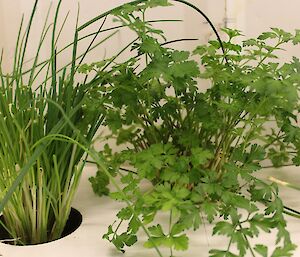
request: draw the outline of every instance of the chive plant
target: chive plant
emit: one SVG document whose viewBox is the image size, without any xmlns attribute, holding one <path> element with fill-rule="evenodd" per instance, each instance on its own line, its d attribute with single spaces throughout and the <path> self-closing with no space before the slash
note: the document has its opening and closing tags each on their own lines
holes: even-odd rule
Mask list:
<svg viewBox="0 0 300 257">
<path fill-rule="evenodd" d="M 57 58 L 56 43 L 59 38 L 56 34 L 57 22 L 61 1 L 59 2 L 52 27 L 47 25 L 47 18 L 41 34 L 39 44 L 31 68 L 24 73 L 24 61 L 30 36 L 30 32 L 38 2 L 36 1 L 28 24 L 23 36 L 23 25 L 21 24 L 16 44 L 13 70 L 8 74 L 3 73 L 1 66 L 3 61 L 1 56 L 0 68 L 0 187 L 2 200 L 18 177 L 20 172 L 38 151 L 37 157 L 28 170 L 20 184 L 16 187 L 2 212 L 3 218 L 2 225 L 15 240 L 15 244 L 35 244 L 51 241 L 60 237 L 63 231 L 71 209 L 72 200 L 76 191 L 85 161 L 86 157 L 85 151 L 72 142 L 52 139 L 41 149 L 38 142 L 49 134 L 58 133 L 81 143 L 84 138 L 85 144 L 90 144 L 92 139 L 103 120 L 101 112 L 90 103 L 86 85 L 75 81 L 77 50 L 78 37 L 76 32 L 72 46 L 73 52 L 70 68 L 65 66 L 61 72 L 57 72 Z M 39 56 L 40 50 L 50 29 L 52 32 L 51 59 L 39 64 Z M 61 108 L 75 127 L 75 130 L 64 122 L 62 113 L 57 106 Z M 44 83 L 37 83 L 36 75 L 41 72 L 45 73 Z M 91 45 L 86 51 L 90 51 Z"/>
</svg>

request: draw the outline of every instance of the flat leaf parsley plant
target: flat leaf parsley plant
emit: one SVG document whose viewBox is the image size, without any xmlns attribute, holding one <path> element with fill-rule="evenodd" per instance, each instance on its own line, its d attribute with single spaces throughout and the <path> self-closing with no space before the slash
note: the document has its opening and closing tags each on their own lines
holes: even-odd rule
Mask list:
<svg viewBox="0 0 300 257">
<path fill-rule="evenodd" d="M 175 50 L 160 42 L 163 38 L 161 32 L 153 29 L 151 25 L 133 13 L 129 15 L 121 11 L 116 16 L 139 36 L 132 46 L 137 55 L 124 62 L 114 64 L 104 72 L 102 68 L 94 64 L 89 67 L 98 73 L 96 78 L 98 85 L 94 95 L 101 95 L 106 116 L 106 125 L 110 128 L 112 137 L 121 145 L 126 145 L 127 149 L 114 154 L 108 145 L 100 154 L 109 163 L 111 174 L 120 177 L 124 192 L 111 192 L 111 197 L 119 201 L 129 200 L 130 205 L 120 210 L 117 215 L 117 221 L 109 226 L 107 233 L 103 237 L 113 243 L 119 251 L 124 251 L 125 246 L 130 246 L 138 241 L 137 234 L 142 225 L 148 228 L 150 238 L 145 242 L 144 247 L 169 247 L 171 257 L 174 251 L 188 250 L 189 239 L 186 233 L 189 230 L 197 230 L 205 220 L 214 224 L 213 235 L 222 235 L 228 237 L 228 246 L 223 249 L 213 249 L 208 253 L 211 257 L 234 256 L 290 256 L 295 248 L 286 229 L 284 213 L 288 212 L 284 207 L 276 185 L 267 183 L 254 175 L 262 169 L 261 162 L 270 159 L 276 167 L 292 161 L 298 166 L 299 162 L 300 131 L 297 122 L 300 61 L 295 57 L 290 63 L 278 64 L 276 53 L 285 44 L 291 42 L 298 45 L 300 38 L 300 31 L 293 35 L 275 27 L 269 32 L 263 33 L 257 38 L 246 40 L 239 44 L 235 43 L 241 36 L 240 31 L 228 29 L 223 30 L 227 37 L 223 42 L 224 53 L 219 41 L 212 41 L 195 49 L 192 55 L 200 60 L 201 68 L 197 62 L 191 59 L 191 52 Z M 252 243 L 252 239 L 277 229 L 276 247 L 271 253 L 265 245 Z M 94 188 L 100 195 L 109 193 L 105 187 L 110 181 L 100 169 L 95 177 L 90 179 Z M 169 222 L 167 226 L 160 224 L 156 216 L 162 212 L 168 214 Z M 205 91 L 200 89 L 199 78 L 210 82 L 210 88 Z M 144 190 L 142 185 L 145 180 L 151 182 L 151 187 Z"/>
</svg>

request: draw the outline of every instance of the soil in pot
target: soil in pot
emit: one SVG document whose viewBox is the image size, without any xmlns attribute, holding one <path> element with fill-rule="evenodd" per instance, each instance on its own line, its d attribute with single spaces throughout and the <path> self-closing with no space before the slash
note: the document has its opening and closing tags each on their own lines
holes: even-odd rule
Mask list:
<svg viewBox="0 0 300 257">
<path fill-rule="evenodd" d="M 82 217 L 81 213 L 77 210 L 73 208 L 72 207 L 66 224 L 62 233 L 62 235 L 60 238 L 67 236 L 72 233 L 81 225 L 82 221 Z M 5 230 L 1 224 L 0 225 L 0 240 L 2 243 L 14 245 L 14 241 L 7 231 Z M 3 223 L 3 217 L 1 214 L 0 219 Z"/>
</svg>

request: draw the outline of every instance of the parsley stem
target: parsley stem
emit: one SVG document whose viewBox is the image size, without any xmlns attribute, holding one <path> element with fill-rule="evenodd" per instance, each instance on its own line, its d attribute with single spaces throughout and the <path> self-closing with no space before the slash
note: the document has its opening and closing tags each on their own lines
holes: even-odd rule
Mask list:
<svg viewBox="0 0 300 257">
<path fill-rule="evenodd" d="M 117 237 L 117 232 L 119 229 L 123 221 L 122 219 L 121 219 L 115 230 L 113 235 L 112 240 L 115 239 L 116 235 Z"/>
<path fill-rule="evenodd" d="M 255 257 L 256 257 L 256 256 L 252 248 L 252 246 L 251 246 L 247 236 L 243 233 L 243 236 L 247 243 L 252 256 Z M 243 228 L 240 222 L 238 222 L 238 226 L 239 226 L 242 231 L 243 229 Z"/>
<path fill-rule="evenodd" d="M 265 56 L 261 59 L 257 65 L 258 68 L 269 56 L 276 48 L 282 44 L 283 44 L 283 42 L 279 40 L 277 44 L 275 45 L 273 49 L 268 50 L 267 54 L 265 54 Z"/>
</svg>

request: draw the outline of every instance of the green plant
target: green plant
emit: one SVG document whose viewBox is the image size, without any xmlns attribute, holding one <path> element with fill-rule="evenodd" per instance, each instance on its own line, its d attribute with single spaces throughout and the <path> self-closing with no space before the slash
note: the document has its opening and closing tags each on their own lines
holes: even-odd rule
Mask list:
<svg viewBox="0 0 300 257">
<path fill-rule="evenodd" d="M 106 72 L 94 65 L 84 67 L 83 72 L 94 69 L 98 72 L 97 80 L 103 105 L 106 110 L 106 122 L 118 144 L 125 144 L 128 148 L 121 152 L 113 153 L 108 144 L 101 154 L 102 158 L 107 159 L 112 176 L 119 176 L 123 185 L 123 192 L 114 192 L 110 194 L 115 200 L 130 202 L 130 206 L 125 207 L 117 213 L 118 222 L 109 226 L 108 231 L 103 237 L 113 243 L 119 251 L 124 251 L 124 247 L 133 245 L 138 239 L 137 234 L 142 224 L 148 228 L 150 236 L 144 247 L 163 246 L 170 248 L 170 256 L 173 256 L 173 250 L 188 250 L 187 230 L 199 228 L 204 219 L 211 223 L 216 222 L 212 233 L 226 236 L 230 239 L 226 249 L 213 249 L 209 252 L 211 257 L 232 256 L 291 256 L 295 246 L 291 242 L 284 217 L 284 213 L 290 214 L 284 206 L 278 194 L 278 189 L 275 183 L 269 184 L 254 175 L 262 169 L 261 162 L 270 159 L 276 167 L 290 161 L 298 166 L 300 129 L 296 125 L 299 107 L 298 98 L 300 61 L 294 57 L 292 62 L 281 64 L 274 62 L 277 58 L 276 53 L 287 42 L 300 43 L 300 31 L 293 35 L 275 27 L 269 32 L 262 33 L 259 37 L 238 43 L 239 31 L 228 29 L 223 30 L 227 38 L 222 44 L 218 41 L 210 41 L 209 45 L 198 46 L 192 54 L 199 57 L 203 68 L 199 68 L 197 63 L 190 59 L 190 52 L 170 49 L 160 42 L 162 34 L 143 20 L 144 8 L 140 17 L 136 12 L 138 10 L 130 7 L 128 12 L 122 11 L 114 13 L 120 20 L 137 33 L 138 39 L 132 49 L 137 51 L 137 55 L 125 62 L 115 64 Z M 259 236 L 262 232 L 269 233 L 273 230 L 277 230 L 276 249 L 270 254 L 267 246 L 260 244 L 252 245 L 251 239 Z M 100 170 L 91 181 L 95 191 L 100 187 L 99 194 L 108 193 L 102 187 L 108 183 L 108 175 Z M 166 227 L 155 218 L 161 211 L 169 214 L 169 226 Z M 210 81 L 211 87 L 204 92 L 197 81 L 198 77 Z M 142 183 L 149 180 L 152 185 L 150 189 L 143 191 Z M 122 223 L 127 223 L 127 229 L 120 232 Z M 238 247 L 234 251 L 233 243 Z"/>
<path fill-rule="evenodd" d="M 100 110 L 89 102 L 88 89 L 84 83 L 75 82 L 76 61 L 79 57 L 76 52 L 78 40 L 76 32 L 74 41 L 71 67 L 65 66 L 61 72 L 57 71 L 57 54 L 56 45 L 61 29 L 57 35 L 57 19 L 61 2 L 60 1 L 57 7 L 53 25 L 47 25 L 47 17 L 42 31 L 35 57 L 29 70 L 24 71 L 24 58 L 38 1 L 36 1 L 29 22 L 23 37 L 21 24 L 16 45 L 14 63 L 12 73 L 4 74 L 1 69 L 2 57 L 0 63 L 0 168 L 0 186 L 2 199 L 8 191 L 12 189 L 12 185 L 18 180 L 20 185 L 15 187 L 2 213 L 3 217 L 3 225 L 17 244 L 34 244 L 46 242 L 59 238 L 63 231 L 71 209 L 72 200 L 77 188 L 86 157 L 86 152 L 71 141 L 60 141 L 53 138 L 42 146 L 39 142 L 44 138 L 52 134 L 60 134 L 79 142 L 89 145 L 103 120 L 103 116 Z M 50 59 L 39 64 L 39 53 L 50 29 L 52 33 Z M 65 122 L 61 111 L 58 105 L 75 126 L 75 130 Z M 37 83 L 37 77 L 41 72 L 45 73 L 44 83 Z M 20 174 L 24 167 L 28 169 L 26 173 Z"/>
</svg>

